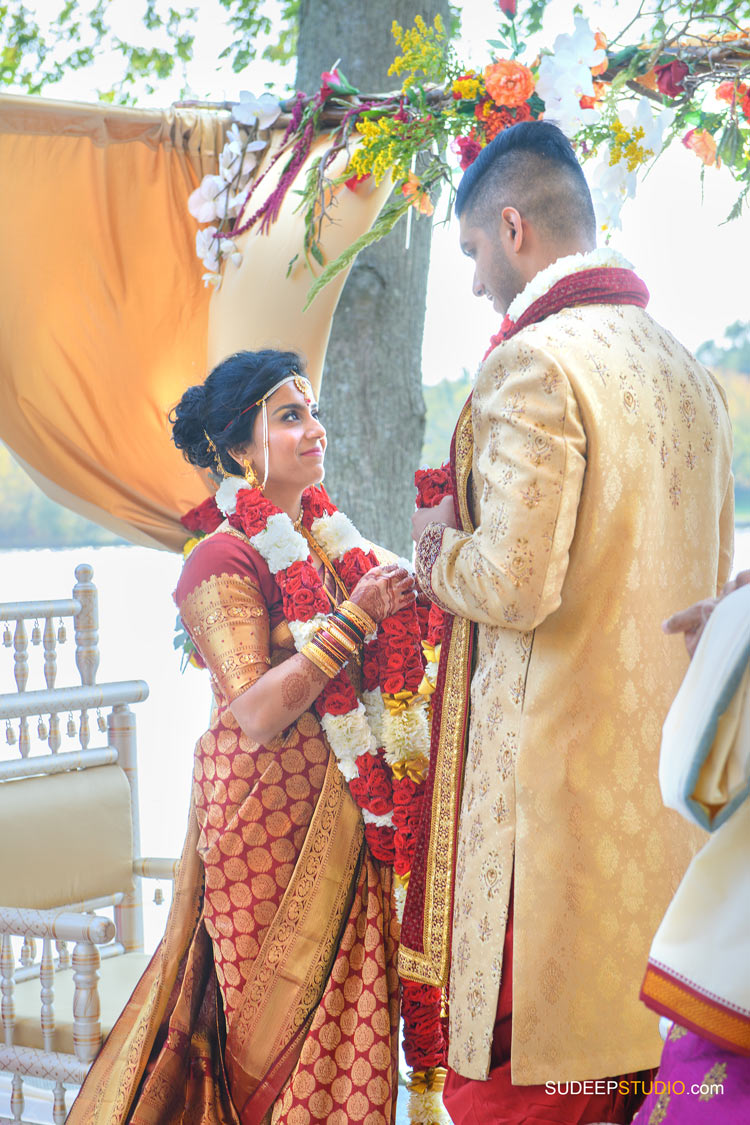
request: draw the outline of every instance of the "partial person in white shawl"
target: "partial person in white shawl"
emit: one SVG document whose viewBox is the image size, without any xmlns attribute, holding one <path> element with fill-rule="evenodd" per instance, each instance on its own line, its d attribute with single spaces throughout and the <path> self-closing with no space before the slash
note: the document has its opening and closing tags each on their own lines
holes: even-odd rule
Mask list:
<svg viewBox="0 0 750 1125">
<path fill-rule="evenodd" d="M 673 616 L 662 626 L 667 633 L 683 633 L 692 661 L 664 725 L 659 774 L 664 803 L 709 832 L 710 839 L 692 861 L 654 939 L 641 992 L 644 1003 L 671 1021 L 658 1076 L 634 1121 L 641 1125 L 704 1125 L 750 1120 L 750 571 L 743 572 L 727 585 L 720 598 L 703 601 Z"/>
</svg>

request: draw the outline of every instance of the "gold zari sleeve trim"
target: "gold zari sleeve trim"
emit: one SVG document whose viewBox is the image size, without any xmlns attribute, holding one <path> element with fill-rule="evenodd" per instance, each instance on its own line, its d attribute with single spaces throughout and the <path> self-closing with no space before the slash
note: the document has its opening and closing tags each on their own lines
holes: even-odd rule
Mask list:
<svg viewBox="0 0 750 1125">
<path fill-rule="evenodd" d="M 258 679 L 270 666 L 270 628 L 268 611 L 261 592 L 249 578 L 234 574 L 220 574 L 205 580 L 184 599 L 180 610 L 182 619 L 222 695 L 231 703 Z"/>
</svg>

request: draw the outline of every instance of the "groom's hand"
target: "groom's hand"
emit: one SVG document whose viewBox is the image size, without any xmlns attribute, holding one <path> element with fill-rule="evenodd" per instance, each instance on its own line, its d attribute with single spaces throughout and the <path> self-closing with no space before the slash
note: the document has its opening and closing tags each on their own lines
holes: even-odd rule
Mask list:
<svg viewBox="0 0 750 1125">
<path fill-rule="evenodd" d="M 412 537 L 415 543 L 418 542 L 426 526 L 434 522 L 440 523 L 452 528 L 456 527 L 453 497 L 445 496 L 436 507 L 419 509 L 412 515 Z"/>
</svg>

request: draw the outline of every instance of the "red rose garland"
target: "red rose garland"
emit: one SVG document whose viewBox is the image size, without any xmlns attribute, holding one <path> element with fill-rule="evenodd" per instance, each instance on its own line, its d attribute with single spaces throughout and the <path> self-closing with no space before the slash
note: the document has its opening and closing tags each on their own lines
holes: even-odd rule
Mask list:
<svg viewBox="0 0 750 1125">
<path fill-rule="evenodd" d="M 372 854 L 380 862 L 391 863 L 403 887 L 408 881 L 422 806 L 426 758 L 419 746 L 386 759 L 386 748 L 382 744 L 355 757 L 356 775 L 349 779 L 350 792 L 365 816 L 365 835 Z M 442 633 L 442 612 L 435 607 L 416 603 L 381 623 L 376 638 L 365 643 L 362 666 L 363 691 L 369 693 L 382 692 L 387 712 L 398 717 L 419 706 L 425 680 L 424 644 L 430 657 Z M 420 1071 L 445 1064 L 446 1046 L 440 990 L 404 981 L 401 991 L 405 1055 L 409 1066 Z M 319 573 L 309 555 L 275 571 L 287 621 L 307 623 L 331 610 Z M 251 539 L 265 530 L 271 517 L 283 514 L 257 490 L 238 489 L 235 510 L 228 517 L 229 523 Z M 359 700 L 344 670 L 327 683 L 314 703 L 319 717 L 343 717 L 357 710 Z M 330 561 L 347 589 L 352 590 L 367 571 L 378 564 L 375 554 L 354 546 Z M 430 470 L 417 473 L 418 506 L 434 506 L 450 488 L 450 478 L 444 470 Z M 312 536 L 313 525 L 338 511 L 322 488 L 308 489 L 303 496 L 303 525 Z M 223 517 L 213 498 L 183 517 L 183 524 L 194 533 L 214 531 Z"/>
</svg>

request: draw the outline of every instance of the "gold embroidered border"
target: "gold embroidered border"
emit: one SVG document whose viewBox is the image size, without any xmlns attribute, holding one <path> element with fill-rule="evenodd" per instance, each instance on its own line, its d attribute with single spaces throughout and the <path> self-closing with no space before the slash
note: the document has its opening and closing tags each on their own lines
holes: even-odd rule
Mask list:
<svg viewBox="0 0 750 1125">
<path fill-rule="evenodd" d="M 449 645 L 443 647 L 440 661 L 446 660 L 446 666 L 437 757 L 434 767 L 434 780 L 430 818 L 430 832 L 425 875 L 425 894 L 423 924 L 423 950 L 412 950 L 402 944 L 399 951 L 399 973 L 403 978 L 430 985 L 444 987 L 448 979 L 453 896 L 452 885 L 457 838 L 457 814 L 460 801 L 459 782 L 465 747 L 464 719 L 468 708 L 471 676 L 470 666 L 473 625 L 467 618 L 455 617 Z M 473 433 L 470 401 L 465 404 L 457 422 L 455 449 L 459 512 L 463 530 L 470 533 L 474 530 L 468 502 L 468 492 L 473 456 Z"/>
<path fill-rule="evenodd" d="M 340 934 L 342 920 L 358 865 L 364 834 L 362 819 L 344 784 L 343 778 L 331 753 L 322 790 L 293 875 L 245 985 L 235 1021 L 228 1032 L 227 1051 L 234 1101 L 241 1108 L 306 1019 L 321 995 Z"/>
<path fill-rule="evenodd" d="M 261 591 L 248 576 L 223 573 L 206 578 L 181 602 L 180 613 L 183 621 L 224 696 L 230 703 L 252 684 L 270 665 L 268 612 Z"/>
<path fill-rule="evenodd" d="M 203 867 L 197 852 L 198 828 L 194 807 L 191 802 L 187 833 L 177 874 L 173 899 L 164 938 L 147 969 L 93 1064 L 67 1118 L 67 1125 L 122 1125 L 129 1113 L 132 1101 L 143 1075 L 151 1049 L 165 1015 L 181 961 L 192 941 L 200 913 L 203 891 Z"/>
<path fill-rule="evenodd" d="M 718 1039 L 731 1048 L 747 1054 L 750 1050 L 750 1018 L 740 1013 L 733 1013 L 720 1004 L 698 995 L 691 989 L 684 986 L 678 981 L 659 972 L 648 965 L 641 991 L 641 998 L 654 1001 L 659 1008 L 680 1024 L 687 1023 L 699 1032 L 703 1031 L 713 1038 Z"/>
</svg>

